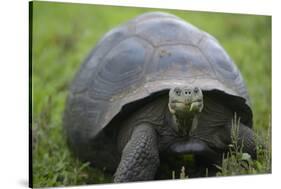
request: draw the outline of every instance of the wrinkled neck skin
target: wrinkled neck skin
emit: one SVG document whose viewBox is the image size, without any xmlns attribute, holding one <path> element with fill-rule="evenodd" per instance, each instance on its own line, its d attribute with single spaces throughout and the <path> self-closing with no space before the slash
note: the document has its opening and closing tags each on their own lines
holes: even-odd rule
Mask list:
<svg viewBox="0 0 281 189">
<path fill-rule="evenodd" d="M 177 114 L 172 115 L 172 118 L 174 122 L 173 127 L 174 125 L 174 128 L 180 137 L 181 136 L 188 136 L 192 135 L 192 133 L 197 126 L 197 115 L 193 114 L 194 115 L 188 114 L 180 115 L 176 113 Z"/>
</svg>

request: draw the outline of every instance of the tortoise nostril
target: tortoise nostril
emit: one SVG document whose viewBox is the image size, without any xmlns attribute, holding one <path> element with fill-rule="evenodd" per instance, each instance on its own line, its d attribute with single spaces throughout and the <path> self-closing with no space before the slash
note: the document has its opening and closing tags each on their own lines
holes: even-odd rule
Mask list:
<svg viewBox="0 0 281 189">
<path fill-rule="evenodd" d="M 190 89 L 186 89 L 185 88 L 184 93 L 186 96 L 188 95 L 191 95 L 192 94 L 192 90 Z"/>
</svg>

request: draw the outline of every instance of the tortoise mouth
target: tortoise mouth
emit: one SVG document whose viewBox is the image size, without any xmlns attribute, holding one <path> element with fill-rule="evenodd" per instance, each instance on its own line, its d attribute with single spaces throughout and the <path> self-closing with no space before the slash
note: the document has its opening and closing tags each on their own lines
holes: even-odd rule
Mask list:
<svg viewBox="0 0 281 189">
<path fill-rule="evenodd" d="M 184 114 L 193 112 L 194 113 L 198 113 L 202 111 L 203 107 L 203 100 L 201 99 L 196 99 L 191 101 L 183 100 L 172 100 L 169 105 L 171 113 L 175 113 Z"/>
<path fill-rule="evenodd" d="M 183 104 L 187 106 L 189 106 L 194 103 L 202 103 L 203 100 L 201 99 L 197 99 L 190 101 L 184 100 L 186 101 L 176 100 L 175 99 L 171 101 L 171 104 Z"/>
</svg>

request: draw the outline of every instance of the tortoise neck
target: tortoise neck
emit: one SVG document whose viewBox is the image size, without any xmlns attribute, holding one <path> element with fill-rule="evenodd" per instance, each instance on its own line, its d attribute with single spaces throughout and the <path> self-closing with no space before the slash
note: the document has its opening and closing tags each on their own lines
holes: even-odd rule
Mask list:
<svg viewBox="0 0 281 189">
<path fill-rule="evenodd" d="M 196 125 L 197 115 L 188 115 L 184 116 L 174 115 L 174 118 L 177 124 L 178 131 L 177 131 L 180 136 L 189 136 L 191 133 L 196 127 Z"/>
<path fill-rule="evenodd" d="M 190 115 L 182 116 L 175 114 L 171 114 L 167 107 L 166 116 L 165 115 L 166 120 L 166 124 L 167 122 L 170 128 L 171 126 L 179 136 L 187 136 L 192 135 L 193 130 L 197 128 L 198 115 Z"/>
</svg>

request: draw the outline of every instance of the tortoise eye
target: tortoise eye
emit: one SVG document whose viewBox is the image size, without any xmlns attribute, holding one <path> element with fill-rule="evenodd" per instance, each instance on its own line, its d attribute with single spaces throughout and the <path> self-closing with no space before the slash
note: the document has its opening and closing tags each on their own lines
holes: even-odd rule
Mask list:
<svg viewBox="0 0 281 189">
<path fill-rule="evenodd" d="M 179 88 L 175 88 L 174 91 L 176 95 L 180 96 L 181 94 L 181 89 Z"/>
</svg>

